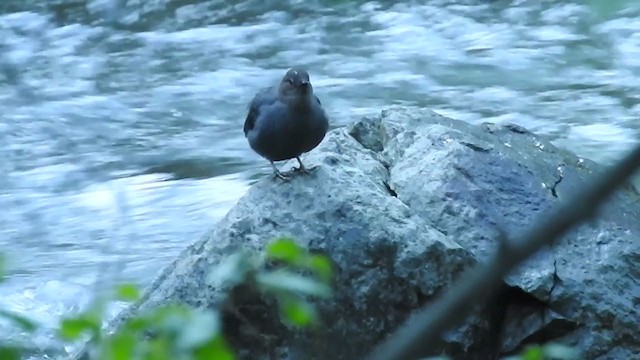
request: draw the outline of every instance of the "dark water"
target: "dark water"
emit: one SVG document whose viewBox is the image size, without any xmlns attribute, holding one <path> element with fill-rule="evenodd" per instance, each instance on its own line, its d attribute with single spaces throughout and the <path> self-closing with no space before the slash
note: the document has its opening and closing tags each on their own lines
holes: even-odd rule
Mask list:
<svg viewBox="0 0 640 360">
<path fill-rule="evenodd" d="M 85 305 L 92 295 L 116 281 L 131 280 L 145 286 L 182 249 L 214 225 L 257 177 L 270 173 L 269 165 L 250 151 L 241 131 L 246 105 L 256 89 L 277 80 L 289 66 L 308 67 L 315 88 L 337 127 L 364 115 L 375 115 L 388 105 L 426 106 L 446 115 L 472 122 L 513 122 L 554 138 L 555 143 L 596 161 L 609 162 L 639 140 L 640 4 L 631 1 L 616 12 L 596 12 L 582 1 L 457 1 L 435 0 L 419 2 L 309 1 L 186 1 L 76 1 L 0 1 L 0 209 L 0 249 L 7 254 L 12 270 L 9 282 L 0 287 L 0 305 L 34 316 L 48 327 L 34 339 L 38 345 L 49 346 L 50 329 L 61 315 Z"/>
</svg>

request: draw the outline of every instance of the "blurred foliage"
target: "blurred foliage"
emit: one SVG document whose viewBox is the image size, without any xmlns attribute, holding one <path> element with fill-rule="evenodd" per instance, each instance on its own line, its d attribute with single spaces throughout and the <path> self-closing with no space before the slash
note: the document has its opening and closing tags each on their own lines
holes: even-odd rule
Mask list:
<svg viewBox="0 0 640 360">
<path fill-rule="evenodd" d="M 580 352 L 573 348 L 568 346 L 556 343 L 550 343 L 548 344 L 531 346 L 527 348 L 519 355 L 506 358 L 506 360 L 577 360 L 581 359 Z"/>
<path fill-rule="evenodd" d="M 232 287 L 242 284 L 255 284 L 259 290 L 268 296 L 273 296 L 278 301 L 281 317 L 290 325 L 302 327 L 308 327 L 317 325 L 318 317 L 314 306 L 308 301 L 308 297 L 327 298 L 331 296 L 332 265 L 329 259 L 322 255 L 312 254 L 297 244 L 292 238 L 281 238 L 268 244 L 264 252 L 259 255 L 246 251 L 239 251 L 228 257 L 212 271 L 209 277 L 210 283 L 220 286 Z"/>
<path fill-rule="evenodd" d="M 85 336 L 90 335 L 91 359 L 108 360 L 125 360 L 142 359 L 146 360 L 195 359 L 213 359 L 230 360 L 235 358 L 231 349 L 227 346 L 222 333 L 219 316 L 216 311 L 191 308 L 187 306 L 172 304 L 141 312 L 126 320 L 115 333 L 108 335 L 102 329 L 103 320 L 101 316 L 104 303 L 97 303 L 85 312 L 62 320 L 59 332 L 60 338 L 66 341 L 80 340 Z M 129 302 L 136 301 L 139 297 L 134 297 L 135 287 L 130 284 L 116 288 L 117 299 Z"/>
<path fill-rule="evenodd" d="M 193 308 L 185 305 L 170 304 L 137 313 L 123 322 L 114 333 L 110 334 L 104 329 L 106 305 L 113 299 L 129 303 L 141 300 L 140 290 L 133 283 L 116 286 L 111 297 L 96 300 L 84 311 L 62 319 L 56 336 L 63 342 L 88 340 L 91 358 L 99 360 L 232 360 L 236 358 L 234 351 L 228 346 L 222 332 L 221 315 L 217 310 Z M 308 327 L 317 323 L 316 307 L 309 301 L 309 297 L 331 297 L 332 265 L 325 256 L 312 254 L 287 237 L 270 242 L 263 253 L 258 254 L 243 250 L 237 252 L 226 258 L 212 270 L 209 279 L 229 289 L 245 284 L 253 284 L 266 296 L 273 296 L 277 299 L 282 317 L 289 324 L 299 327 Z M 23 316 L 1 309 L 0 316 L 29 334 L 38 328 L 36 323 Z M 0 339 L 0 360 L 17 360 L 21 358 L 22 349 Z M 4 277 L 4 258 L 0 257 L 0 282 Z"/>
<path fill-rule="evenodd" d="M 110 334 L 103 328 L 105 309 L 110 299 L 131 303 L 141 300 L 141 293 L 137 286 L 130 284 L 123 284 L 116 287 L 108 299 L 97 300 L 83 312 L 62 318 L 57 335 L 62 342 L 88 340 L 92 360 L 236 360 L 235 352 L 228 346 L 222 331 L 221 315 L 217 310 L 193 308 L 185 305 L 171 304 L 140 312 L 125 320 L 115 332 Z M 210 272 L 209 281 L 229 290 L 244 284 L 253 284 L 266 296 L 273 296 L 278 301 L 281 318 L 293 326 L 306 328 L 318 324 L 318 316 L 314 305 L 309 301 L 309 297 L 326 298 L 332 295 L 333 266 L 327 257 L 311 253 L 289 238 L 280 238 L 270 243 L 261 254 L 240 250 L 227 257 Z M 579 359 L 579 353 L 573 349 L 559 344 L 548 344 L 543 346 L 533 346 L 524 350 L 520 355 L 508 358 L 510 360 L 570 360 Z M 38 329 L 38 324 L 21 315 L 0 308 L 0 316 L 28 334 Z M 25 350 L 0 338 L 0 360 L 19 360 Z M 4 257 L 0 256 L 0 282 L 4 281 L 5 267 Z M 443 360 L 447 357 L 437 357 Z"/>
<path fill-rule="evenodd" d="M 24 316 L 4 309 L 0 309 L 0 318 L 5 320 L 22 330 L 22 331 L 30 333 L 36 330 L 38 326 L 36 322 Z M 11 343 L 6 339 L 0 338 L 0 359 L 5 360 L 17 360 L 21 358 L 21 354 L 26 350 L 19 346 Z M 6 272 L 6 259 L 4 255 L 0 254 L 0 284 L 6 280 L 5 276 Z"/>
</svg>

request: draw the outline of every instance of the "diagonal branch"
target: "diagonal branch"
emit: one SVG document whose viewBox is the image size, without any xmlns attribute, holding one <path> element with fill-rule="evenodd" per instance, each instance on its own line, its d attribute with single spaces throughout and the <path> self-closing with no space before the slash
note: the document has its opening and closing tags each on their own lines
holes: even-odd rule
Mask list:
<svg viewBox="0 0 640 360">
<path fill-rule="evenodd" d="M 475 304 L 484 302 L 507 274 L 518 265 L 544 246 L 551 244 L 577 225 L 594 217 L 597 211 L 614 192 L 618 188 L 625 184 L 640 166 L 640 145 L 620 161 L 603 172 L 582 191 L 567 199 L 553 212 L 542 218 L 514 241 L 510 241 L 498 251 L 492 260 L 473 269 L 461 277 L 461 281 L 454 285 L 437 299 L 413 316 L 401 327 L 370 353 L 368 360 L 415 360 L 424 355 L 438 339 L 442 332 L 462 321 L 469 313 Z"/>
</svg>

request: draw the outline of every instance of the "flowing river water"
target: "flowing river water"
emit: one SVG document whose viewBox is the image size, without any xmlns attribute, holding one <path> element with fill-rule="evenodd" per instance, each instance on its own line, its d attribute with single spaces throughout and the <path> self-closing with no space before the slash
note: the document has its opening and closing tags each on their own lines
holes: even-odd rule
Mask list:
<svg viewBox="0 0 640 360">
<path fill-rule="evenodd" d="M 512 122 L 553 138 L 554 143 L 597 161 L 609 163 L 638 141 L 640 130 L 640 3 L 630 1 L 616 11 L 596 11 L 582 1 L 483 1 L 479 0 L 381 1 L 182 1 L 69 0 L 31 1 L 1 0 L 0 15 L 0 247 L 11 269 L 7 281 L 0 285 L 0 306 L 34 317 L 45 326 L 32 340 L 41 348 L 51 347 L 51 332 L 61 315 L 83 308 L 93 296 L 117 281 L 131 281 L 144 286 L 187 245 L 213 226 L 257 178 L 271 173 L 268 163 L 251 152 L 241 131 L 247 103 L 257 89 L 278 80 L 289 66 L 308 68 L 314 88 L 326 107 L 334 127 L 347 124 L 364 115 L 374 116 L 390 105 L 427 107 L 448 116 L 471 122 Z"/>
</svg>

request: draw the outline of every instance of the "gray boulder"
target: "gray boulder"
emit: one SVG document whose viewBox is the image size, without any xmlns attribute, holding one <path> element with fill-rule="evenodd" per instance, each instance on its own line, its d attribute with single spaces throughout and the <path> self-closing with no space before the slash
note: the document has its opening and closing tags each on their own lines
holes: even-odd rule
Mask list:
<svg viewBox="0 0 640 360">
<path fill-rule="evenodd" d="M 368 120 L 369 125 L 357 124 L 353 128 L 367 127 L 379 135 L 377 139 L 365 131 L 366 137 L 355 134 L 368 148 L 379 149 L 382 142 L 382 155 L 390 170 L 389 186 L 414 213 L 470 251 L 482 262 L 497 249 L 496 239 L 502 234 L 514 235 L 570 194 L 581 189 L 601 169 L 597 164 L 557 148 L 523 128 L 510 124 L 503 126 L 488 124 L 476 126 L 439 116 L 431 111 L 401 110 L 383 112 L 381 119 Z M 540 341 L 557 341 L 576 346 L 585 351 L 586 359 L 640 358 L 640 343 L 636 339 L 640 329 L 640 273 L 636 270 L 640 262 L 640 195 L 630 186 L 625 190 L 617 193 L 595 221 L 577 228 L 557 244 L 538 253 L 505 279 L 506 288 L 500 299 L 507 307 L 502 321 L 501 353 L 505 354 L 520 350 L 524 344 Z"/>
<path fill-rule="evenodd" d="M 318 358 L 356 359 L 363 356 L 371 346 L 400 324 L 406 317 L 454 279 L 459 273 L 474 262 L 473 255 L 429 225 L 396 197 L 391 195 L 387 185 L 389 173 L 378 153 L 365 148 L 343 128 L 330 133 L 320 147 L 309 154 L 304 161 L 308 168 L 317 166 L 311 175 L 294 177 L 290 182 L 284 182 L 267 177 L 255 184 L 209 235 L 192 246 L 170 267 L 163 273 L 153 287 L 144 306 L 152 306 L 175 300 L 197 306 L 219 305 L 221 292 L 207 284 L 207 274 L 222 258 L 242 245 L 250 249 L 259 250 L 276 237 L 284 235 L 294 237 L 311 250 L 328 254 L 335 263 L 337 275 L 335 298 L 320 305 L 325 325 L 323 332 L 307 339 L 291 334 L 276 321 L 278 317 L 266 302 L 249 299 L 250 304 L 235 304 L 248 311 L 242 318 L 252 319 L 251 327 L 263 331 L 273 338 L 267 341 L 241 329 L 230 337 L 237 348 L 247 350 L 246 359 L 256 359 L 287 358 L 311 359 L 311 353 Z M 227 329 L 234 329 L 234 318 L 227 322 Z"/>
<path fill-rule="evenodd" d="M 234 314 L 225 315 L 225 329 L 232 344 L 248 359 L 359 359 L 414 312 L 455 281 L 469 266 L 486 259 L 495 251 L 499 234 L 514 235 L 587 181 L 600 167 L 558 148 L 518 126 L 485 124 L 477 126 L 439 116 L 428 110 L 395 109 L 384 111 L 379 118 L 364 118 L 347 128 L 332 130 L 322 144 L 302 161 L 317 168 L 309 175 L 300 175 L 285 183 L 268 176 L 256 183 L 228 214 L 205 237 L 188 247 L 173 264 L 163 271 L 134 310 L 177 301 L 200 307 L 220 307 L 222 291 L 206 281 L 210 269 L 240 245 L 259 251 L 274 237 L 290 235 L 312 250 L 325 253 L 336 263 L 335 298 L 317 303 L 325 326 L 320 333 L 294 333 L 279 322 L 272 303 L 251 292 L 233 301 L 238 311 L 252 323 L 247 328 Z M 503 286 L 487 304 L 479 304 L 467 321 L 446 333 L 431 355 L 444 352 L 457 359 L 491 359 L 518 352 L 528 343 L 558 341 L 584 349 L 586 359 L 640 358 L 640 312 L 640 220 L 640 196 L 631 188 L 618 193 L 597 221 L 579 227 L 559 243 L 539 253 L 507 277 Z"/>
</svg>

